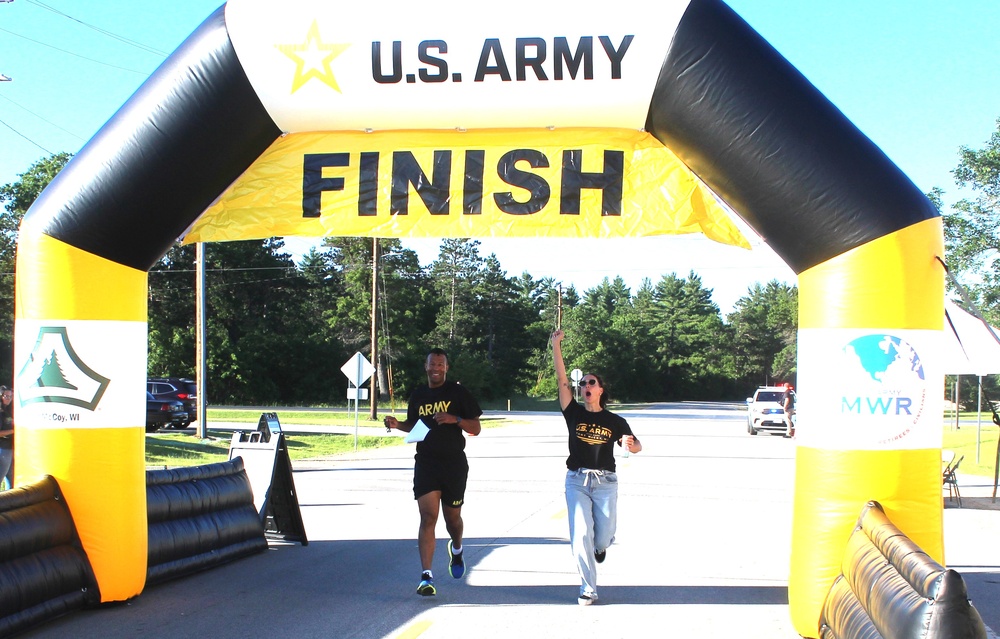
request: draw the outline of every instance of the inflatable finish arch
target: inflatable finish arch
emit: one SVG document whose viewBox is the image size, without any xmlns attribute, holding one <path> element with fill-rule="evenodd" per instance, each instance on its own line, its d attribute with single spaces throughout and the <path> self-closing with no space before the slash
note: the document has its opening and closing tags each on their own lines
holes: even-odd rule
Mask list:
<svg viewBox="0 0 1000 639">
<path fill-rule="evenodd" d="M 844 544 L 863 504 L 875 498 L 908 536 L 943 564 L 940 472 L 942 372 L 935 362 L 943 318 L 942 228 L 937 212 L 915 186 L 817 90 L 720 0 L 674 0 L 651 7 L 629 0 L 609 16 L 605 4 L 512 1 L 485 27 L 451 20 L 468 13 L 454 0 L 441 0 L 415 10 L 402 0 L 386 0 L 377 25 L 363 10 L 328 2 L 232 0 L 207 19 L 82 150 L 36 201 L 22 224 L 18 248 L 15 363 L 18 412 L 17 483 L 53 474 L 66 495 L 100 586 L 102 602 L 124 600 L 141 592 L 145 579 L 146 532 L 142 390 L 145 374 L 147 270 L 187 231 L 186 242 L 297 234 L 282 225 L 289 212 L 277 191 L 293 191 L 293 219 L 302 234 L 589 235 L 700 231 L 721 241 L 739 242 L 713 214 L 697 180 L 669 177 L 664 184 L 634 185 L 628 169 L 651 141 L 681 161 L 746 220 L 800 276 L 799 378 L 800 402 L 790 589 L 791 614 L 799 634 L 816 637 L 823 598 L 837 572 Z M 605 145 L 603 167 L 581 169 L 576 144 L 554 136 L 563 180 L 540 177 L 554 155 L 531 147 L 544 132 L 585 135 L 590 128 L 609 138 L 627 133 L 631 143 Z M 697 218 L 693 227 L 642 208 L 642 189 L 672 189 L 688 188 L 672 213 Z M 257 166 L 274 156 L 295 159 L 297 179 L 278 171 L 276 187 Z M 489 132 L 460 144 L 452 136 L 498 128 L 511 146 L 498 152 L 496 178 Z M 424 140 L 412 132 L 427 132 L 426 152 L 393 153 L 392 171 L 378 165 L 379 153 Z M 353 215 L 328 212 L 328 199 L 353 188 Z M 451 148 L 462 154 L 461 179 L 450 180 Z M 618 190 L 637 191 L 640 205 L 616 204 Z M 564 195 L 597 192 L 596 209 Z M 362 137 L 373 134 L 339 155 L 338 141 Z M 353 177 L 335 173 L 354 162 Z M 305 151 L 286 146 L 303 139 Z M 447 207 L 463 201 L 462 214 Z"/>
</svg>

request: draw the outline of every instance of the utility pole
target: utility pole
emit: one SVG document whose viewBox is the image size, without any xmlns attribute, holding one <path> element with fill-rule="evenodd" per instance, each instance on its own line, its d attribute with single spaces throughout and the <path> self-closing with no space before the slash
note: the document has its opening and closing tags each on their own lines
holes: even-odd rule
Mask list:
<svg viewBox="0 0 1000 639">
<path fill-rule="evenodd" d="M 372 257 L 371 316 L 371 361 L 376 370 L 370 379 L 370 413 L 369 417 L 372 421 L 377 419 L 377 401 L 379 361 L 378 357 L 376 328 L 377 324 L 377 286 L 379 255 L 379 243 L 377 237 L 373 239 Z"/>
<path fill-rule="evenodd" d="M 206 334 L 206 306 L 205 279 L 206 275 L 205 260 L 206 256 L 204 243 L 198 241 L 196 248 L 196 363 L 197 420 L 196 434 L 199 439 L 207 439 L 206 382 L 205 378 L 207 361 L 205 344 Z"/>
</svg>

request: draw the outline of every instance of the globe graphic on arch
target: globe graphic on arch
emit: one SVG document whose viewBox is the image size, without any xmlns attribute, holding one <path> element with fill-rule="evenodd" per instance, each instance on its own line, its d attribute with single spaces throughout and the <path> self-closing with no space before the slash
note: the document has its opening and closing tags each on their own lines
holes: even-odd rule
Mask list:
<svg viewBox="0 0 1000 639">
<path fill-rule="evenodd" d="M 898 337 L 881 334 L 862 336 L 850 342 L 845 348 L 846 352 L 853 351 L 865 373 L 874 381 L 881 384 L 910 381 L 915 377 L 920 380 L 925 380 L 924 369 L 919 356 L 910 344 Z"/>
</svg>

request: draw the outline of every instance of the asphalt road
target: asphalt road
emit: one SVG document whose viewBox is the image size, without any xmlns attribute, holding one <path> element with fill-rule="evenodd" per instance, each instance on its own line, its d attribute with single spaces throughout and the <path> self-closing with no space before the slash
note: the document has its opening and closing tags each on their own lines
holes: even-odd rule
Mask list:
<svg viewBox="0 0 1000 639">
<path fill-rule="evenodd" d="M 625 413 L 644 446 L 643 452 L 619 462 L 621 500 L 618 536 L 599 572 L 600 604 L 584 608 L 576 604 L 578 581 L 569 550 L 563 486 L 566 429 L 557 414 L 522 414 L 523 423 L 487 430 L 468 442 L 471 470 L 464 517 L 466 556 L 470 569 L 465 579 L 453 580 L 447 574 L 446 534 L 440 521 L 435 570 L 437 597 L 415 595 L 420 570 L 415 539 L 419 519 L 411 489 L 413 447 L 401 446 L 319 462 L 294 462 L 294 476 L 309 545 L 272 542 L 267 552 L 151 588 L 129 602 L 68 614 L 22 636 L 34 638 L 106 639 L 148 637 L 265 638 L 535 638 L 673 636 L 778 639 L 796 637 L 786 608 L 795 441 L 775 436 L 746 434 L 744 410 L 718 405 L 670 405 Z M 971 597 L 990 627 L 1000 627 L 1000 511 L 974 508 L 945 509 L 946 554 L 969 583 Z"/>
</svg>

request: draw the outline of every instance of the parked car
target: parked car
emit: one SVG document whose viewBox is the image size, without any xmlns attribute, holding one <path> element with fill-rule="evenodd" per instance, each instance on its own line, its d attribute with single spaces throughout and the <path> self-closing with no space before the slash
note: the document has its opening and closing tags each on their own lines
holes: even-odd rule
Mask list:
<svg viewBox="0 0 1000 639">
<path fill-rule="evenodd" d="M 165 398 L 157 398 L 147 391 L 147 397 L 146 432 L 155 432 L 165 426 L 180 428 L 186 427 L 189 422 L 189 416 L 180 400 Z"/>
<path fill-rule="evenodd" d="M 177 377 L 167 377 L 163 378 L 147 378 L 147 390 L 157 398 L 164 399 L 176 399 L 182 402 L 188 417 L 187 425 L 197 420 L 197 385 L 195 381 L 190 379 Z"/>
<path fill-rule="evenodd" d="M 786 389 L 782 386 L 763 386 L 756 389 L 753 396 L 746 400 L 748 409 L 747 418 L 747 428 L 750 435 L 756 435 L 760 431 L 776 431 L 787 437 L 791 436 L 794 432 L 794 423 L 790 423 L 785 411 L 783 403 Z"/>
</svg>

